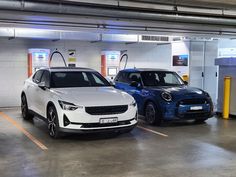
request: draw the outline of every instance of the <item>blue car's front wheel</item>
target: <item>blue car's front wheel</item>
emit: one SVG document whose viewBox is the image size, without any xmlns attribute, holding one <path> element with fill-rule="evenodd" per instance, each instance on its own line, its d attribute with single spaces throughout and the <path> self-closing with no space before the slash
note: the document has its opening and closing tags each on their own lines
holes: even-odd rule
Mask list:
<svg viewBox="0 0 236 177">
<path fill-rule="evenodd" d="M 158 112 L 157 108 L 155 104 L 151 102 L 150 102 L 146 105 L 145 112 L 145 118 L 148 124 L 153 125 L 160 125 L 162 121 L 161 122 L 161 117 Z"/>
</svg>

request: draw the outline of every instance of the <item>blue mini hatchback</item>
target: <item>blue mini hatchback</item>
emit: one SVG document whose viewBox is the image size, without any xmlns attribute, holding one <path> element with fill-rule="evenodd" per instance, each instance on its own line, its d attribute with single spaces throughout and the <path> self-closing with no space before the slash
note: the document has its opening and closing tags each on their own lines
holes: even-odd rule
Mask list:
<svg viewBox="0 0 236 177">
<path fill-rule="evenodd" d="M 128 93 L 134 97 L 136 101 L 138 106 L 139 114 L 145 116 L 145 120 L 150 124 L 154 124 L 159 125 L 165 120 L 171 121 L 178 120 L 194 120 L 200 123 L 213 116 L 213 106 L 212 101 L 208 93 L 202 90 L 197 88 L 189 87 L 187 85 L 176 72 L 169 71 L 160 69 L 126 69 L 119 72 L 115 79 L 115 87 Z"/>
</svg>

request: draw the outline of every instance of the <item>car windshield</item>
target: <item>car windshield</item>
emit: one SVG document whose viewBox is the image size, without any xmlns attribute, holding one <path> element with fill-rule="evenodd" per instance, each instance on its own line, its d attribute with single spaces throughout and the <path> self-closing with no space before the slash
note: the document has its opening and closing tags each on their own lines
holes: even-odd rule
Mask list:
<svg viewBox="0 0 236 177">
<path fill-rule="evenodd" d="M 162 71 L 144 71 L 146 72 L 142 72 L 141 75 L 144 86 L 173 86 L 184 85 L 184 83 L 180 77 L 174 72 Z"/>
<path fill-rule="evenodd" d="M 53 88 L 57 88 L 76 87 L 100 87 L 111 86 L 107 80 L 102 76 L 98 73 L 94 72 L 89 72 L 84 71 L 80 72 L 52 72 L 51 75 L 51 87 Z"/>
</svg>

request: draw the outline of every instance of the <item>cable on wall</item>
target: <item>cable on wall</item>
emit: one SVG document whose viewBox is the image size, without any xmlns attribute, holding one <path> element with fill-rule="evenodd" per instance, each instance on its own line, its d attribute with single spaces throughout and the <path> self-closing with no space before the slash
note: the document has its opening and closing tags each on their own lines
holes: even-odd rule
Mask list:
<svg viewBox="0 0 236 177">
<path fill-rule="evenodd" d="M 53 57 L 55 54 L 59 54 L 61 57 L 66 68 L 67 66 L 67 65 L 64 57 L 61 52 L 60 52 L 56 49 L 51 55 L 49 61 L 49 67 L 51 67 L 51 62 L 53 58 Z"/>
<path fill-rule="evenodd" d="M 121 70 L 120 66 L 121 68 L 121 63 L 125 58 L 125 64 L 123 69 L 127 69 L 126 68 L 128 61 L 128 55 L 129 54 L 125 53 L 121 55 L 120 59 L 119 70 Z"/>
</svg>

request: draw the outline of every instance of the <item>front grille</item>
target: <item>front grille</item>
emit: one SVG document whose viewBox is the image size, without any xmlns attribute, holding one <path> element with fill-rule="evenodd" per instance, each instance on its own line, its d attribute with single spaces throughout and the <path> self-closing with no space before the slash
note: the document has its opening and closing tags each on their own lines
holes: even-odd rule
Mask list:
<svg viewBox="0 0 236 177">
<path fill-rule="evenodd" d="M 201 111 L 197 112 L 190 112 L 183 114 L 179 114 L 176 116 L 182 119 L 193 119 L 202 118 L 206 118 L 210 117 L 210 113 L 208 112 L 204 112 Z"/>
<path fill-rule="evenodd" d="M 85 111 L 89 114 L 94 115 L 106 115 L 117 114 L 121 114 L 127 111 L 128 109 L 128 105 L 122 105 L 120 106 L 108 106 L 92 107 L 85 107 Z"/>
<path fill-rule="evenodd" d="M 189 105 L 202 104 L 206 104 L 209 102 L 205 99 L 201 99 L 203 98 L 198 99 L 194 98 L 196 99 L 187 99 L 179 101 L 178 105 Z"/>
</svg>

